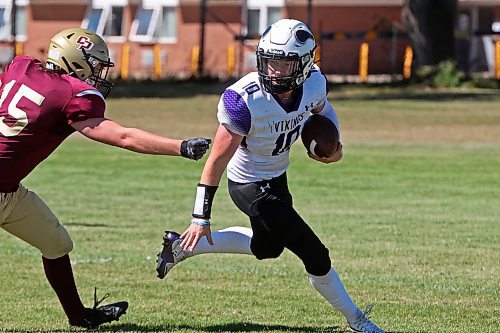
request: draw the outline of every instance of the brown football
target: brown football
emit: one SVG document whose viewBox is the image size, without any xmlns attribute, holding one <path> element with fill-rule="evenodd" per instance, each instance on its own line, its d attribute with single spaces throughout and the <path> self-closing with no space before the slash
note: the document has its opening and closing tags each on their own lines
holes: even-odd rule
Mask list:
<svg viewBox="0 0 500 333">
<path fill-rule="evenodd" d="M 339 140 L 339 133 L 334 123 L 329 119 L 320 115 L 312 115 L 305 123 L 301 135 L 302 141 L 307 151 L 319 157 L 327 157 L 333 154 L 337 148 Z"/>
</svg>

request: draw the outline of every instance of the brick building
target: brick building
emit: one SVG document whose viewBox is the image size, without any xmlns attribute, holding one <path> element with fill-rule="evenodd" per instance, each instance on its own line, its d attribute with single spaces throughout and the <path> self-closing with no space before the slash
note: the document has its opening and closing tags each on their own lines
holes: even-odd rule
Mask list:
<svg viewBox="0 0 500 333">
<path fill-rule="evenodd" d="M 81 26 L 95 31 L 104 37 L 110 47 L 112 59 L 116 65 L 113 75 L 126 77 L 153 78 L 172 76 L 183 77 L 198 73 L 202 67 L 204 75 L 217 76 L 238 75 L 255 69 L 255 48 L 259 35 L 269 23 L 281 18 L 295 18 L 310 24 L 320 46 L 320 60 L 323 71 L 329 74 L 354 74 L 358 72 L 360 44 L 367 41 L 369 48 L 369 72 L 373 74 L 382 73 L 400 73 L 402 69 L 404 50 L 408 43 L 403 36 L 391 37 L 391 32 L 399 26 L 403 0 L 186 0 L 15 0 L 16 7 L 11 6 L 14 0 L 0 0 L 0 65 L 8 63 L 14 52 L 43 58 L 50 37 L 64 28 Z M 496 23 L 500 31 L 500 0 L 459 0 L 462 28 L 472 31 L 491 29 Z M 481 38 L 479 45 L 474 44 L 474 53 L 492 52 Z M 200 37 L 203 25 L 205 33 L 203 44 Z M 205 15 L 201 15 L 203 2 L 206 3 Z M 202 63 L 199 58 L 201 48 L 203 52 Z M 200 24 L 205 16 L 205 25 Z"/>
</svg>

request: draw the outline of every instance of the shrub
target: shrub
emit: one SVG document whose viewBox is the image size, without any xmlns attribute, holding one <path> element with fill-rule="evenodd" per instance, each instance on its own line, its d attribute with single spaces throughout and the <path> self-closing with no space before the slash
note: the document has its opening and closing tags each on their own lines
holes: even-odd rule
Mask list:
<svg viewBox="0 0 500 333">
<path fill-rule="evenodd" d="M 437 68 L 432 79 L 432 87 L 459 87 L 464 80 L 465 74 L 461 71 L 457 69 L 455 62 L 451 61 L 443 61 L 437 65 Z"/>
</svg>

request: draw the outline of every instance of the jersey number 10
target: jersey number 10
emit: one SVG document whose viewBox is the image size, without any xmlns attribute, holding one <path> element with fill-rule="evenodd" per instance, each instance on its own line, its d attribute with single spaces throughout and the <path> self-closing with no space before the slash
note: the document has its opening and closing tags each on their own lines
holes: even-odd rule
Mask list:
<svg viewBox="0 0 500 333">
<path fill-rule="evenodd" d="M 292 131 L 286 132 L 280 134 L 276 141 L 276 146 L 272 153 L 273 157 L 274 156 L 278 155 L 290 149 L 290 146 L 298 139 L 300 131 L 301 125 L 296 126 Z M 286 141 L 285 139 L 286 136 Z"/>
</svg>

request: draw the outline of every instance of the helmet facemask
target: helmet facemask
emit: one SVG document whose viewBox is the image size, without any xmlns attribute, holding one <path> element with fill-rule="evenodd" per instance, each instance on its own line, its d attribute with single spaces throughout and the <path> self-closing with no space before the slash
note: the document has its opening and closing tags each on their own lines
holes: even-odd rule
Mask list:
<svg viewBox="0 0 500 333">
<path fill-rule="evenodd" d="M 284 19 L 278 21 L 266 29 L 259 42 L 256 53 L 259 79 L 265 91 L 272 94 L 281 94 L 296 89 L 302 85 L 310 75 L 311 70 L 314 64 L 314 57 L 316 46 L 313 35 L 304 23 L 291 19 Z M 274 67 L 278 67 L 277 71 Z"/>
<path fill-rule="evenodd" d="M 274 94 L 281 94 L 296 89 L 309 77 L 310 67 L 308 71 L 307 66 L 313 66 L 310 63 L 311 57 L 309 54 L 299 57 L 298 54 L 290 54 L 286 56 L 273 54 L 271 55 L 260 50 L 257 53 L 257 65 L 259 77 L 264 88 L 268 92 Z M 279 69 L 277 72 L 276 68 L 277 66 Z M 279 61 L 280 65 L 276 66 Z"/>
<path fill-rule="evenodd" d="M 107 76 L 109 71 L 109 68 L 114 67 L 114 63 L 109 60 L 104 61 L 89 54 L 84 50 L 82 50 L 85 60 L 89 65 L 92 70 L 90 76 L 85 79 L 85 82 L 99 90 L 105 98 L 109 93 L 114 84 L 107 80 Z"/>
</svg>

